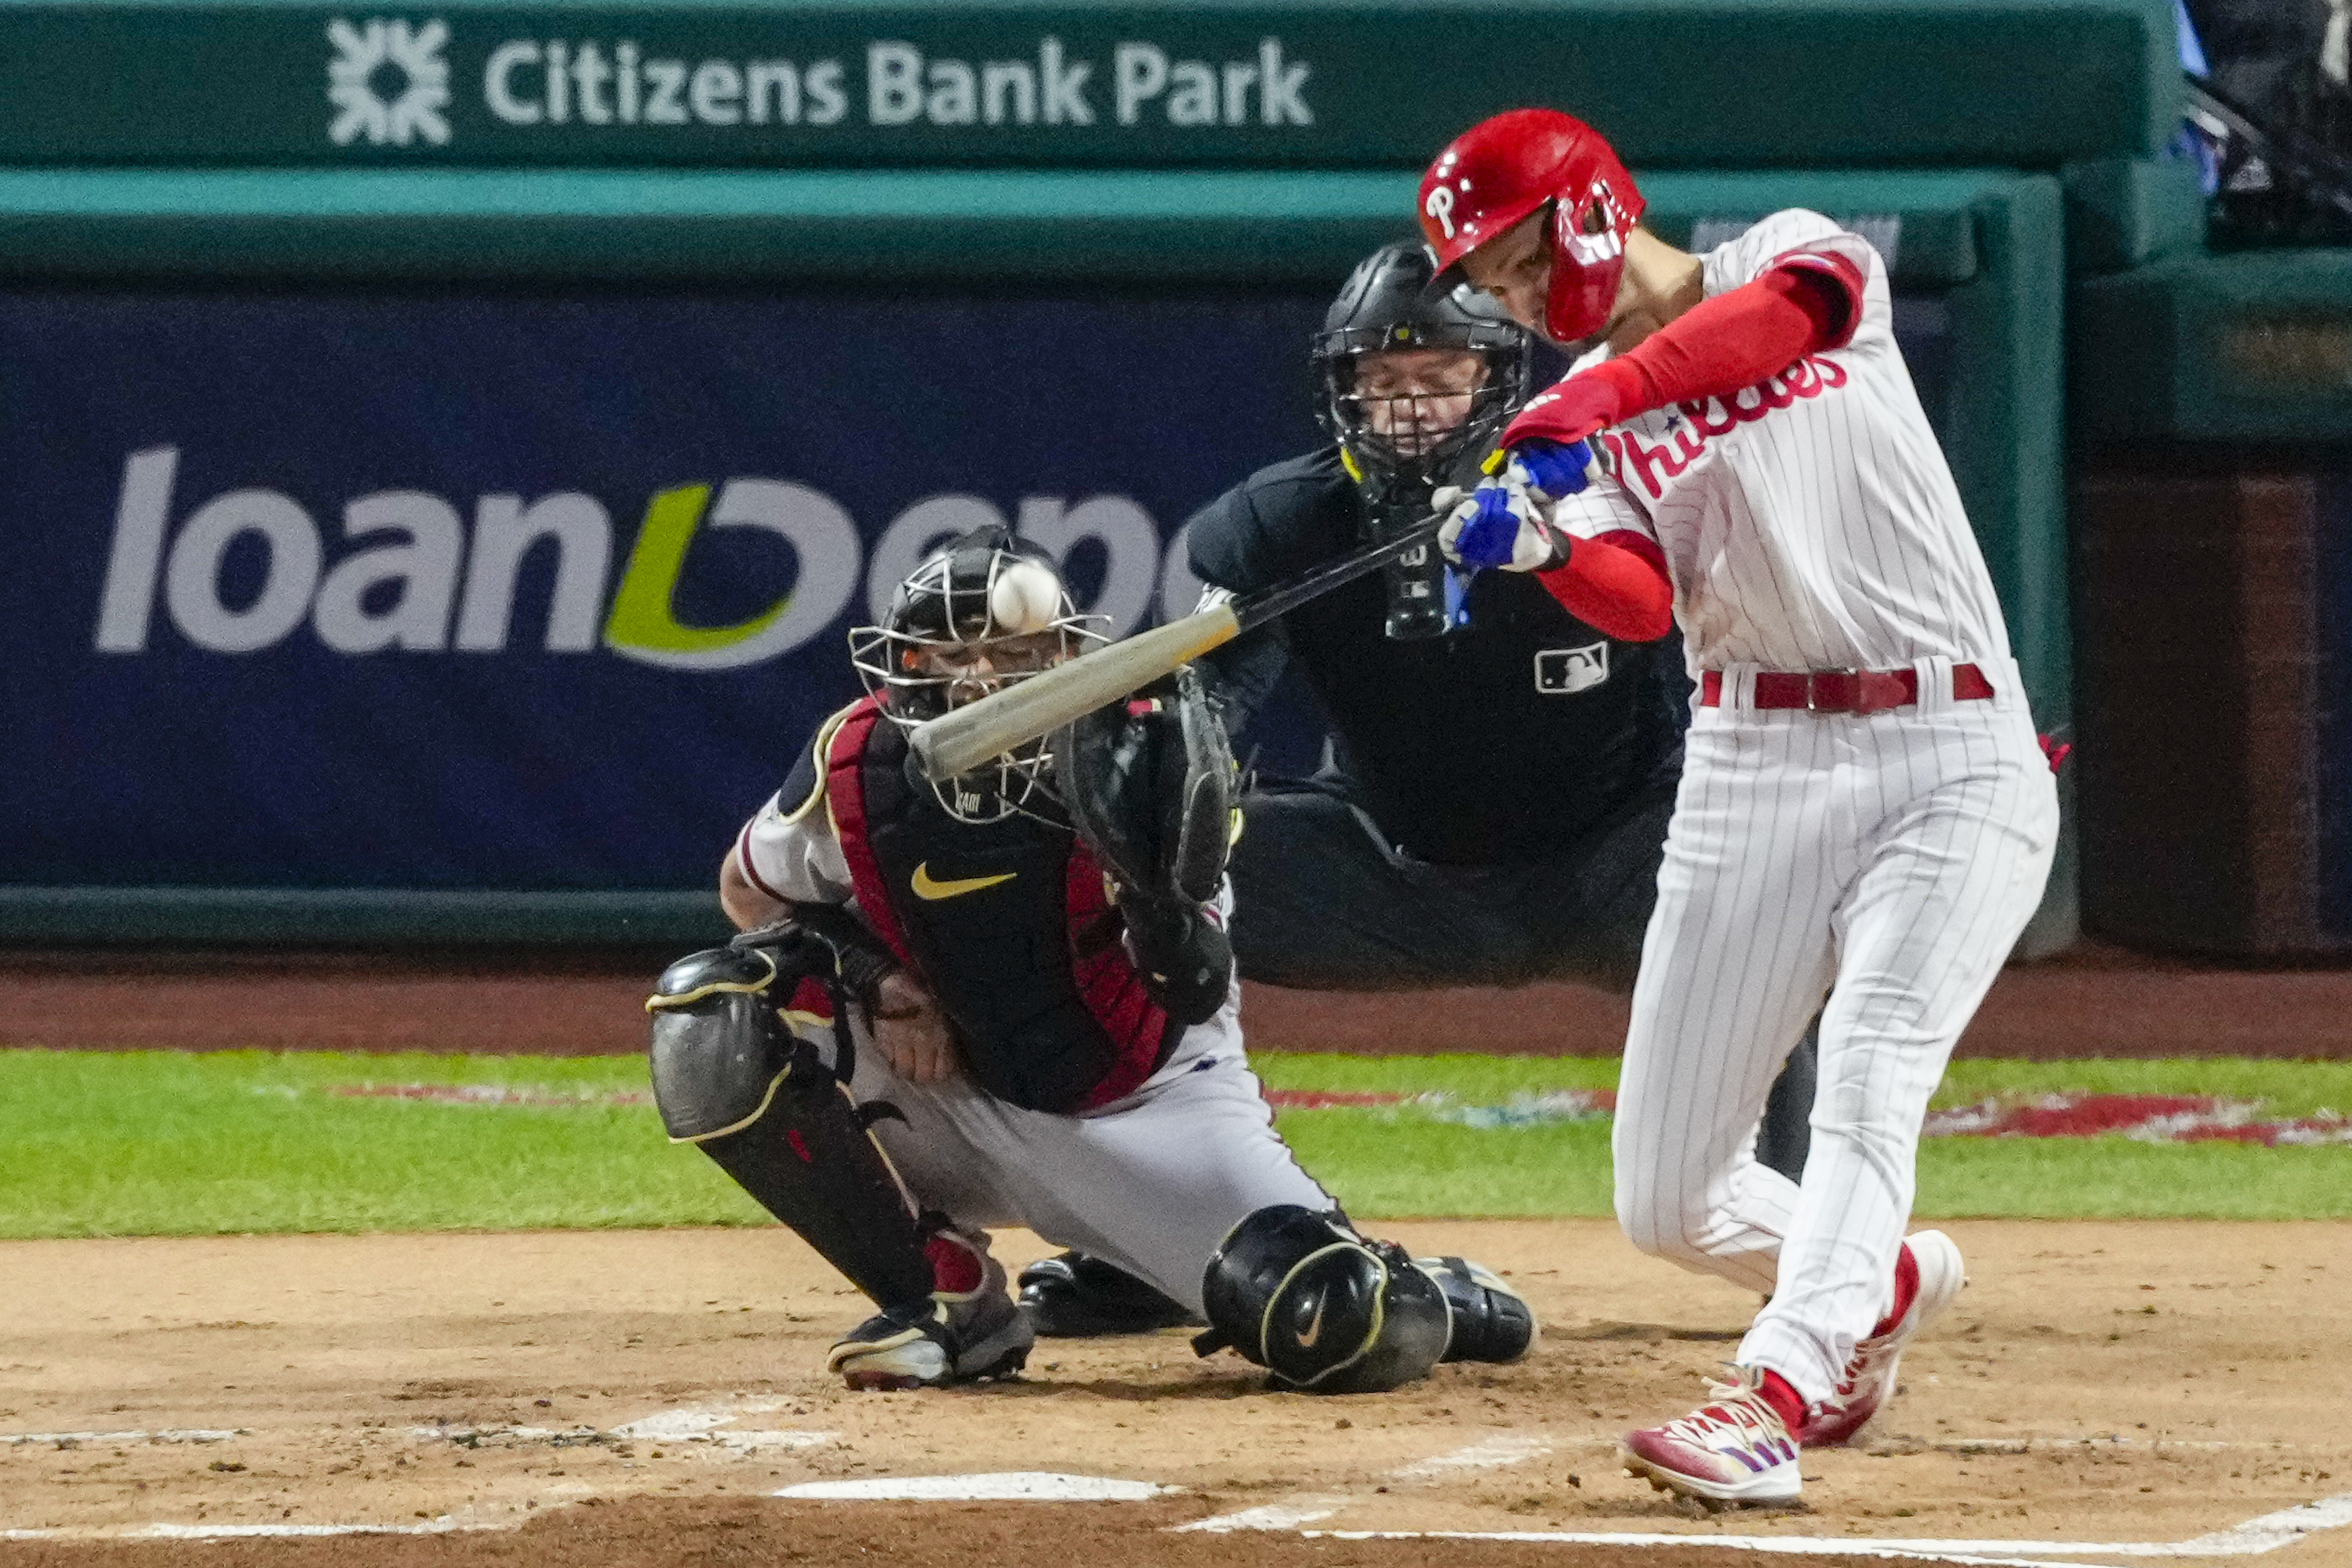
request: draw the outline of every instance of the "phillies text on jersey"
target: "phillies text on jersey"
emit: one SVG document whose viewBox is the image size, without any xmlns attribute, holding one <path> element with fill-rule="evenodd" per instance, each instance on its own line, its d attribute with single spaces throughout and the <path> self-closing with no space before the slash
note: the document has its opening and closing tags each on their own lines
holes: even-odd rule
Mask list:
<svg viewBox="0 0 2352 1568">
<path fill-rule="evenodd" d="M 1638 415 L 1601 437 L 1608 473 L 1581 495 L 1560 502 L 1555 519 L 1570 532 L 1590 537 L 1624 527 L 1654 537 L 1668 559 L 1692 672 L 1745 664 L 1777 670 L 1905 667 L 1924 657 L 2003 663 L 2011 650 L 1990 575 L 1893 332 L 1893 303 L 1884 263 L 1866 241 L 1812 212 L 1780 212 L 1701 257 L 1705 294 L 1713 298 L 1786 265 L 1817 267 L 1858 287 L 1861 309 L 1849 338 L 1727 399 L 1711 398 Z"/>
</svg>

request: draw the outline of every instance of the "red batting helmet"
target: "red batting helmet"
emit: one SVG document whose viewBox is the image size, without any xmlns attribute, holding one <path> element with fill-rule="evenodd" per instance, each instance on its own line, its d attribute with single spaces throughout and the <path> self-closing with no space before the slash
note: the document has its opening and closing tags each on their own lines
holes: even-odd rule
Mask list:
<svg viewBox="0 0 2352 1568">
<path fill-rule="evenodd" d="M 1556 110 L 1508 110 L 1473 126 L 1444 149 L 1424 175 L 1420 193 L 1420 222 L 1442 267 L 1451 267 L 1475 247 L 1497 236 L 1547 204 L 1551 204 L 1551 274 L 1544 323 L 1547 333 L 1560 343 L 1580 342 L 1606 326 L 1624 267 L 1624 243 L 1645 207 L 1633 179 L 1605 139 L 1585 123 Z"/>
</svg>

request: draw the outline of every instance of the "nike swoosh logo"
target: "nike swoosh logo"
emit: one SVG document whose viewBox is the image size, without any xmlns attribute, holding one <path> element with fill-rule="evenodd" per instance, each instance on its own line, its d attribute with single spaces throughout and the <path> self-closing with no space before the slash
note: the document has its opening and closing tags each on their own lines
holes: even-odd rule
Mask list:
<svg viewBox="0 0 2352 1568">
<path fill-rule="evenodd" d="M 1318 1339 L 1326 1306 L 1328 1299 L 1318 1301 L 1316 1311 L 1306 1328 L 1297 1337 L 1297 1343 L 1301 1349 L 1312 1349 Z"/>
<path fill-rule="evenodd" d="M 929 874 L 927 862 L 919 863 L 909 883 L 915 895 L 925 901 L 945 900 L 1011 881 L 1018 874 L 1012 873 L 962 879 L 935 880 Z"/>
</svg>

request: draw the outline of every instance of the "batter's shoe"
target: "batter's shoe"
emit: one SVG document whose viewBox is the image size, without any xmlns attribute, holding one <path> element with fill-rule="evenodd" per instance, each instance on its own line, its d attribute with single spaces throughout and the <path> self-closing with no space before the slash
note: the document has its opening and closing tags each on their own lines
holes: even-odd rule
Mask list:
<svg viewBox="0 0 2352 1568">
<path fill-rule="evenodd" d="M 1734 1364 L 1732 1382 L 1710 1384 L 1711 1401 L 1691 1415 L 1658 1427 L 1633 1431 L 1624 1437 L 1619 1453 L 1627 1474 L 1647 1479 L 1654 1488 L 1713 1505 L 1783 1503 L 1796 1500 L 1801 1492 L 1800 1445 L 1764 1393 L 1762 1370 Z"/>
<path fill-rule="evenodd" d="M 1018 1275 L 1019 1305 L 1038 1337 L 1088 1337 L 1148 1333 L 1172 1327 L 1197 1325 L 1201 1321 L 1181 1303 L 1139 1278 L 1102 1260 L 1071 1250 L 1031 1263 Z"/>
<path fill-rule="evenodd" d="M 1540 1332 L 1533 1312 L 1524 1299 L 1488 1269 L 1459 1257 L 1414 1258 L 1413 1265 L 1438 1283 L 1446 1301 L 1450 1329 L 1444 1362 L 1510 1363 L 1526 1356 Z"/>
<path fill-rule="evenodd" d="M 1804 1447 L 1839 1447 L 1851 1441 L 1895 1394 L 1901 1355 L 1916 1333 L 1948 1308 L 1967 1281 L 1964 1260 L 1955 1243 L 1942 1232 L 1927 1229 L 1906 1239 L 1897 1266 L 1897 1310 L 1857 1344 L 1842 1381 L 1831 1397 L 1812 1408 L 1801 1437 Z M 1906 1283 L 1911 1287 L 1907 1304 L 1900 1300 Z"/>
<path fill-rule="evenodd" d="M 895 1391 L 1010 1378 L 1023 1369 L 1034 1341 L 1030 1323 L 1008 1295 L 1002 1266 L 973 1246 L 942 1233 L 930 1239 L 936 1281 L 968 1288 L 936 1290 L 929 1301 L 876 1314 L 831 1348 L 826 1366 L 854 1390 Z"/>
</svg>

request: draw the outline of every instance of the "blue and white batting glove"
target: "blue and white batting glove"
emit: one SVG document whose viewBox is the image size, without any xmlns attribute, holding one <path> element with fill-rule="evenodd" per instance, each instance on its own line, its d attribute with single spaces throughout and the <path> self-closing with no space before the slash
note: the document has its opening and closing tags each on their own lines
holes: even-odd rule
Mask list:
<svg viewBox="0 0 2352 1568">
<path fill-rule="evenodd" d="M 1486 480 L 1457 504 L 1439 534 L 1439 543 L 1448 559 L 1469 570 L 1540 570 L 1557 567 L 1569 559 L 1569 542 L 1548 522 L 1542 505 L 1515 474 L 1507 473 Z"/>
<path fill-rule="evenodd" d="M 1535 437 L 1507 449 L 1507 465 L 1501 472 L 1517 478 L 1543 501 L 1556 501 L 1582 492 L 1589 484 L 1592 454 L 1589 441 L 1564 444 Z"/>
</svg>

